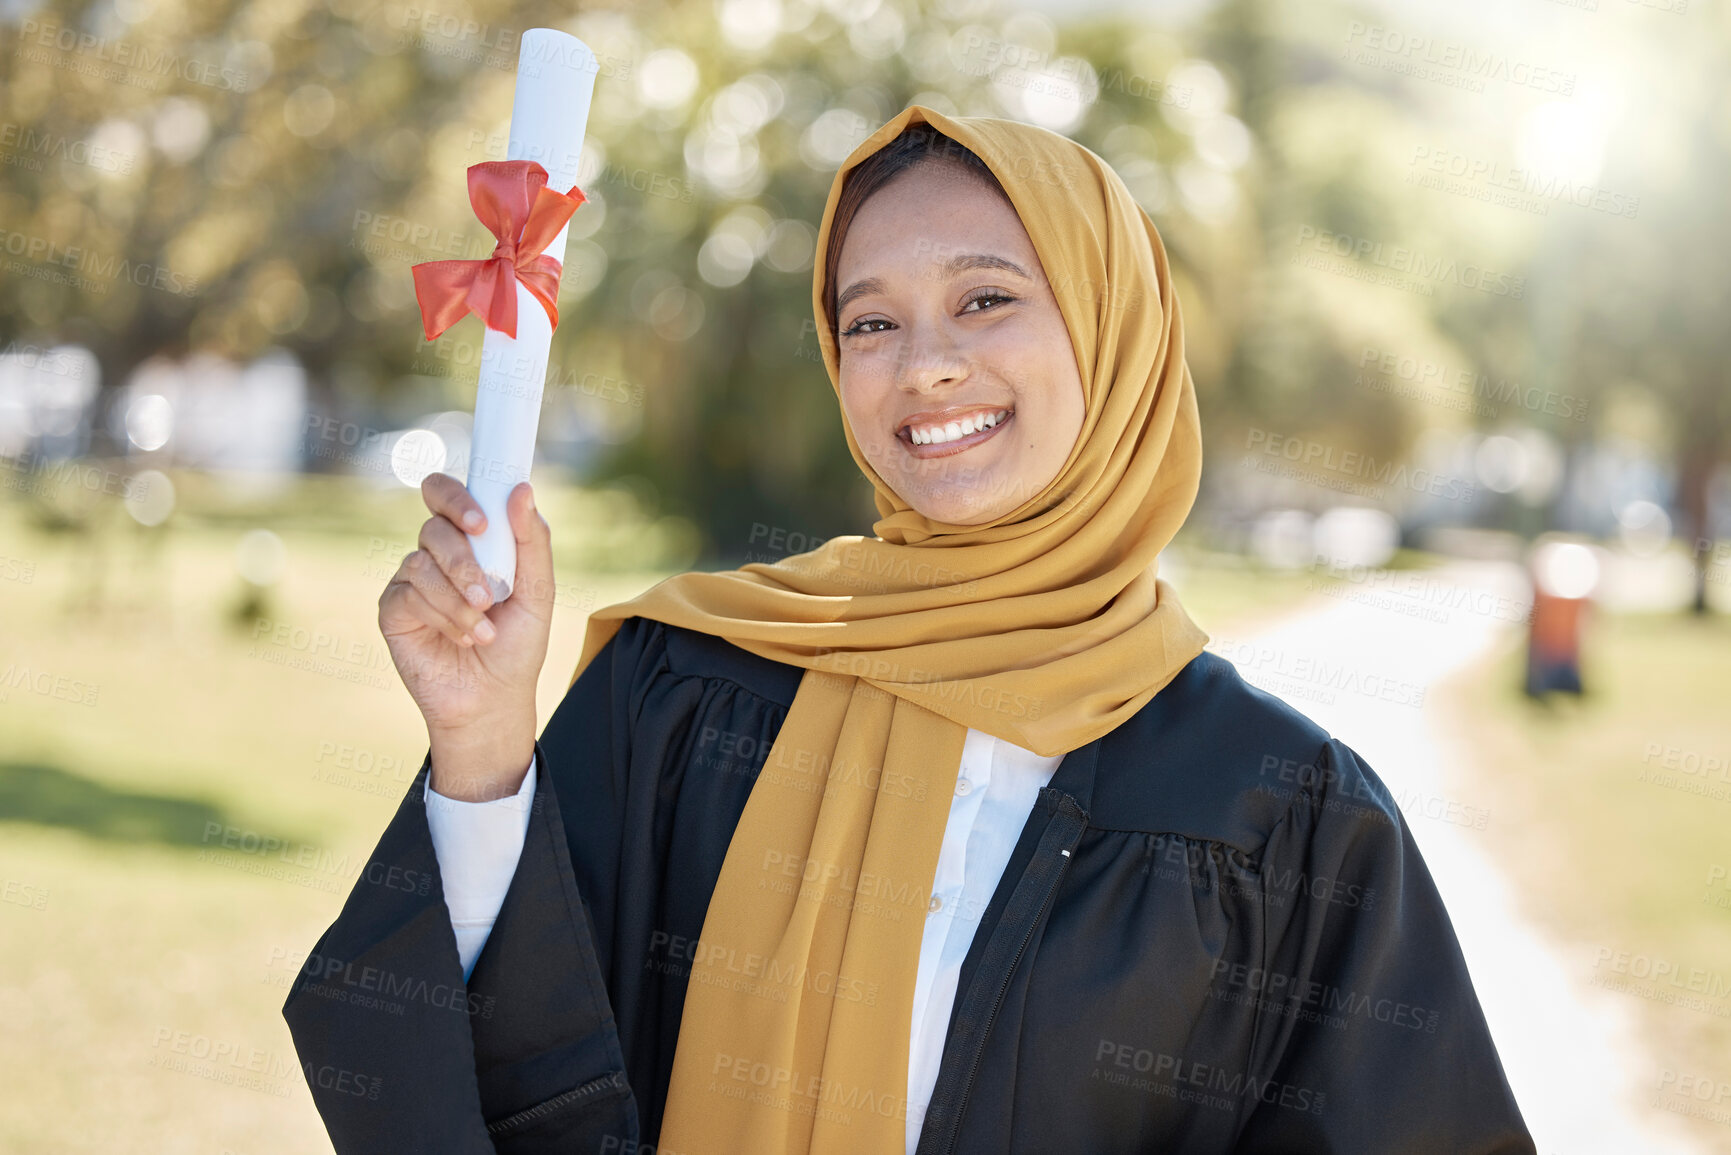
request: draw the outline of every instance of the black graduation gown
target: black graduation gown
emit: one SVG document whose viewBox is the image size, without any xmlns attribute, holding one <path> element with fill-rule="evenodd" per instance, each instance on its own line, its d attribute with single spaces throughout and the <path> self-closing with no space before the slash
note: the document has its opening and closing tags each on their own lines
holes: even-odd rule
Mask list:
<svg viewBox="0 0 1731 1155">
<path fill-rule="evenodd" d="M 1294 1153 L 1497 1155 L 1534 1152 L 1436 888 L 1386 787 L 1350 749 L 1278 699 L 1245 683 L 1227 661 L 1205 652 L 1123 726 L 1066 756 L 1033 809 L 965 961 L 918 1153 Z M 729 839 L 804 672 L 697 632 L 633 617 L 577 681 L 543 731 L 529 834 L 498 918 L 465 988 L 424 810 L 425 763 L 340 912 L 299 971 L 283 1010 L 318 1107 L 338 1152 L 651 1153 L 660 1128 L 693 950 Z"/>
</svg>

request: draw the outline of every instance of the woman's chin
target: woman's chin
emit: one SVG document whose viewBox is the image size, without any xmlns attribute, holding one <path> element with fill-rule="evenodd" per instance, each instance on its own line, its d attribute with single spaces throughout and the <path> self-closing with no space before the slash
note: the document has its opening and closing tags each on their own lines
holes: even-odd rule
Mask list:
<svg viewBox="0 0 1731 1155">
<path fill-rule="evenodd" d="M 958 525 L 974 525 L 992 520 L 1014 507 L 975 491 L 959 492 L 950 491 L 943 494 L 925 494 L 916 502 L 909 503 L 930 521 Z"/>
<path fill-rule="evenodd" d="M 922 479 L 902 478 L 906 484 L 893 487 L 904 502 L 930 521 L 954 525 L 976 525 L 991 521 L 1013 510 L 1041 487 L 1029 489 L 1027 482 L 1005 480 L 998 469 L 962 471 L 946 482 L 929 476 Z"/>
</svg>

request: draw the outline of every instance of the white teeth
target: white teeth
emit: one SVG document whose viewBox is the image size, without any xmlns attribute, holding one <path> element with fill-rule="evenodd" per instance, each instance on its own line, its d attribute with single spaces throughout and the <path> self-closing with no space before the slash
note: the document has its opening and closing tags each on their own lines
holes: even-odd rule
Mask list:
<svg viewBox="0 0 1731 1155">
<path fill-rule="evenodd" d="M 957 421 L 951 421 L 942 426 L 914 427 L 910 429 L 910 440 L 918 445 L 947 443 L 996 425 L 1008 417 L 1010 411 L 1006 409 L 991 413 L 981 412 L 969 415 Z"/>
</svg>

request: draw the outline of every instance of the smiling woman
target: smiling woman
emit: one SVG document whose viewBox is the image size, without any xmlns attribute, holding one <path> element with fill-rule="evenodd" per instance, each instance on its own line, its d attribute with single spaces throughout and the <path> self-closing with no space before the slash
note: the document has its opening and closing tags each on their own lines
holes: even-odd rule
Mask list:
<svg viewBox="0 0 1731 1155">
<path fill-rule="evenodd" d="M 855 171 L 837 208 L 825 268 L 833 299 L 829 319 L 840 348 L 840 398 L 852 433 L 873 468 L 917 511 L 932 520 L 966 525 L 991 520 L 1046 491 L 1074 449 L 1085 411 L 1081 377 L 1058 302 L 1014 205 L 984 162 L 926 125 L 911 128 Z"/>
<path fill-rule="evenodd" d="M 433 516 L 379 604 L 394 662 L 428 723 L 429 756 L 339 917 L 311 952 L 284 1009 L 304 1064 L 368 1076 L 365 1100 L 316 1083 L 312 1091 L 338 1151 L 597 1152 L 727 1155 L 935 1155 L 1342 1152 L 1414 1155 L 1531 1155 L 1534 1148 L 1504 1076 L 1450 921 L 1396 802 L 1354 750 L 1205 651 L 1205 638 L 1156 569 L 1198 492 L 1201 435 L 1179 304 L 1161 237 L 1110 166 L 1073 140 L 1012 120 L 949 117 L 915 104 L 863 141 L 837 172 L 824 212 L 811 302 L 848 449 L 874 491 L 876 523 L 779 562 L 669 578 L 635 599 L 594 611 L 566 697 L 535 742 L 535 684 L 547 647 L 553 588 L 549 528 L 522 485 L 508 509 L 520 553 L 517 591 L 492 607 L 463 534 L 485 520 L 458 483 L 435 473 L 424 489 Z M 417 892 L 389 883 L 412 874 L 435 882 Z"/>
</svg>

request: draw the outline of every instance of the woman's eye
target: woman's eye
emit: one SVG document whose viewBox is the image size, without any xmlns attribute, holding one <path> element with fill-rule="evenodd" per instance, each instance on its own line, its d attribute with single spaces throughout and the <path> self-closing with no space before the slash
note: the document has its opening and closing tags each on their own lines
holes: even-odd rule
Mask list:
<svg viewBox="0 0 1731 1155">
<path fill-rule="evenodd" d="M 1010 302 L 1016 299 L 1008 294 L 993 290 L 988 290 L 968 299 L 964 304 L 964 311 L 985 311 L 981 309 L 972 309 L 973 305 L 983 302 Z"/>
<path fill-rule="evenodd" d="M 864 326 L 876 324 L 889 325 L 890 323 L 882 319 L 866 319 L 855 322 L 840 334 L 846 336 L 867 333 L 883 332 L 883 330 L 866 329 Z"/>
</svg>

